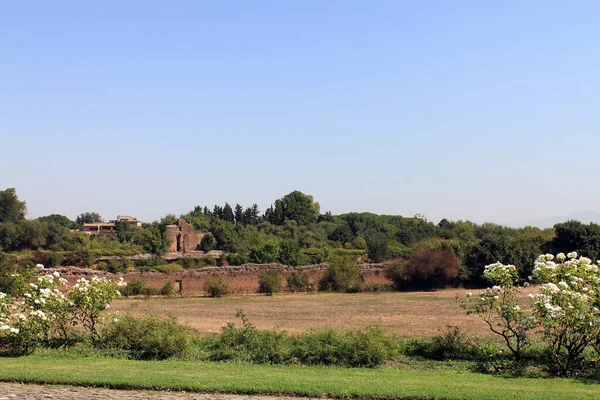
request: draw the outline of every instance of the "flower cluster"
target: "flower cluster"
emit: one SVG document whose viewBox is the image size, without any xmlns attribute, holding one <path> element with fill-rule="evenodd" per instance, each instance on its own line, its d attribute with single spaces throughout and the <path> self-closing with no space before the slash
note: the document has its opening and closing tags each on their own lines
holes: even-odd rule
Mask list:
<svg viewBox="0 0 600 400">
<path fill-rule="evenodd" d="M 68 340 L 72 327 L 80 323 L 84 328 L 89 329 L 92 336 L 96 334 L 95 325 L 102 311 L 108 308 L 111 301 L 121 296 L 117 289 L 126 285 L 122 279 L 117 282 L 110 281 L 105 278 L 94 278 L 90 281 L 81 278 L 74 287 L 68 288 L 67 281 L 57 272 L 38 277 L 29 283 L 26 291 L 18 298 L 12 298 L 4 293 L 0 293 L 0 339 L 23 351 L 29 351 L 39 344 L 54 338 Z M 91 317 L 94 321 L 93 325 L 88 323 Z M 65 293 L 61 288 L 67 289 Z"/>
<path fill-rule="evenodd" d="M 520 358 L 522 346 L 526 343 L 527 333 L 535 324 L 535 319 L 528 310 L 524 310 L 518 303 L 520 290 L 515 284 L 518 279 L 518 271 L 514 265 L 506 265 L 499 262 L 485 266 L 483 276 L 494 285 L 485 289 L 476 294 L 466 291 L 466 299 L 456 298 L 468 314 L 475 314 L 481 317 L 488 325 L 493 332 L 503 337 L 510 351 L 514 354 L 516 358 Z"/>
<path fill-rule="evenodd" d="M 539 284 L 539 293 L 532 293 L 528 296 L 532 302 L 531 313 L 519 304 L 516 268 L 512 265 L 492 264 L 485 267 L 484 276 L 497 285 L 482 291 L 477 295 L 468 292 L 466 300 L 462 300 L 462 306 L 470 313 L 475 313 L 487 322 L 491 330 L 503 336 L 510 349 L 511 339 L 516 338 L 518 347 L 519 330 L 526 331 L 538 326 L 542 328 L 550 347 L 552 360 L 562 373 L 567 374 L 580 362 L 586 349 L 593 347 L 600 352 L 600 267 L 588 258 L 578 255 L 575 251 L 567 254 L 560 253 L 555 256 L 551 254 L 540 255 L 535 261 L 531 275 L 529 279 Z"/>
<path fill-rule="evenodd" d="M 511 286 L 515 283 L 518 278 L 518 273 L 517 268 L 513 265 L 504 265 L 498 261 L 497 263 L 491 264 L 484 267 L 484 271 L 483 275 L 485 279 L 502 287 Z"/>
</svg>

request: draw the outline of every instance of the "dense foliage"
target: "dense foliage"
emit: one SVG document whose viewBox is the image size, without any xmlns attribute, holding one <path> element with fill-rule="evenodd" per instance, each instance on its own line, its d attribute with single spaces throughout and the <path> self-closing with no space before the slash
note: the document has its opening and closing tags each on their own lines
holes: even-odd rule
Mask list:
<svg viewBox="0 0 600 400">
<path fill-rule="evenodd" d="M 569 221 L 544 230 L 535 227 L 511 228 L 490 223 L 478 224 L 467 221 L 450 221 L 446 219 L 434 224 L 422 216 L 407 217 L 366 213 L 353 213 L 334 215 L 328 212 L 321 214 L 320 206 L 310 195 L 294 191 L 277 200 L 262 213 L 256 204 L 246 207 L 239 204 L 208 207 L 196 206 L 189 212 L 180 216 L 193 225 L 196 230 L 212 232 L 200 244 L 198 250 L 223 250 L 225 254 L 218 264 L 239 265 L 246 263 L 264 263 L 279 262 L 286 265 L 304 265 L 327 262 L 331 255 L 350 255 L 363 261 L 412 260 L 409 264 L 400 263 L 396 276 L 397 287 L 404 287 L 413 282 L 426 286 L 457 284 L 476 287 L 485 285 L 482 266 L 497 262 L 516 266 L 519 280 L 525 280 L 532 272 L 531 262 L 539 253 L 575 251 L 594 260 L 600 255 L 600 225 Z M 169 243 L 164 233 L 167 225 L 175 222 L 178 216 L 170 215 L 136 229 L 124 223 L 117 225 L 117 236 L 92 238 L 75 230 L 84 223 L 103 220 L 97 212 L 80 213 L 75 220 L 55 214 L 31 220 L 26 219 L 26 206 L 13 188 L 0 191 L 0 252 L 14 253 L 34 264 L 91 266 L 99 256 L 126 256 L 142 253 L 161 255 L 167 251 Z M 445 252 L 443 269 L 430 269 L 431 260 L 440 257 Z M 187 264 L 184 268 L 214 265 L 207 260 L 200 265 Z M 451 259 L 447 252 L 452 252 L 457 262 L 445 263 Z M 425 268 L 430 279 L 421 277 Z"/>
</svg>

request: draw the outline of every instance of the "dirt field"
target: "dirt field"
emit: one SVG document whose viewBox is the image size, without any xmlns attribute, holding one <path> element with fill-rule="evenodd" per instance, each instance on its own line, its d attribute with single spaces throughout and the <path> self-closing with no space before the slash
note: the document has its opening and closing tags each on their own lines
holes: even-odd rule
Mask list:
<svg viewBox="0 0 600 400">
<path fill-rule="evenodd" d="M 338 293 L 296 294 L 282 294 L 271 297 L 254 296 L 227 297 L 222 299 L 204 298 L 177 298 L 129 299 L 116 301 L 110 309 L 121 312 L 130 312 L 137 315 L 151 313 L 163 315 L 175 315 L 179 321 L 202 332 L 217 332 L 228 322 L 236 321 L 235 314 L 237 309 L 242 308 L 251 321 L 260 329 L 271 329 L 279 326 L 284 330 L 298 332 L 314 329 L 320 330 L 329 326 L 348 330 L 359 329 L 372 325 L 378 325 L 390 332 L 403 335 L 435 335 L 446 329 L 446 325 L 457 325 L 465 332 L 475 334 L 489 334 L 487 325 L 475 316 L 467 316 L 455 301 L 456 294 L 463 296 L 465 291 L 461 289 L 448 289 L 434 292 L 337 294 Z"/>
</svg>

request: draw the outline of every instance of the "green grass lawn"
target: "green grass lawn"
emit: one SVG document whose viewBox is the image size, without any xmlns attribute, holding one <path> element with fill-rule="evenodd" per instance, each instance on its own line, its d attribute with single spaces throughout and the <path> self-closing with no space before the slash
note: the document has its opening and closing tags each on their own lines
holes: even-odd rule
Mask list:
<svg viewBox="0 0 600 400">
<path fill-rule="evenodd" d="M 0 359 L 0 380 L 27 382 L 103 386 L 118 388 L 171 389 L 180 390 L 258 394 L 289 394 L 320 397 L 324 394 L 334 397 L 440 399 L 600 399 L 600 384 L 583 382 L 569 379 L 508 378 L 462 371 L 444 370 L 410 370 L 393 368 L 357 369 L 326 367 L 278 366 L 182 361 L 140 361 L 95 357 L 61 357 L 32 355 L 25 357 Z"/>
</svg>

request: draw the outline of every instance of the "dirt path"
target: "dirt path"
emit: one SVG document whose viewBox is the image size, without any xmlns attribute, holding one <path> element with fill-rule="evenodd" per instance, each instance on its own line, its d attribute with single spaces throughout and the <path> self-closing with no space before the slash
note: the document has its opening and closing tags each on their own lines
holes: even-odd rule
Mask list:
<svg viewBox="0 0 600 400">
<path fill-rule="evenodd" d="M 117 399 L 130 400 L 213 400 L 297 400 L 300 398 L 294 397 L 284 397 L 218 394 L 207 394 L 199 393 L 138 390 L 134 391 L 97 388 L 90 388 L 70 386 L 25 384 L 0 382 L 0 400 L 32 400 L 53 399 L 68 400 L 93 400 L 106 399 L 113 400 Z"/>
</svg>

